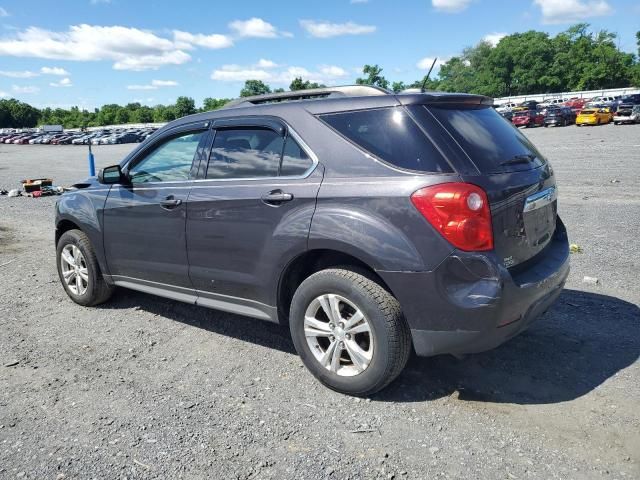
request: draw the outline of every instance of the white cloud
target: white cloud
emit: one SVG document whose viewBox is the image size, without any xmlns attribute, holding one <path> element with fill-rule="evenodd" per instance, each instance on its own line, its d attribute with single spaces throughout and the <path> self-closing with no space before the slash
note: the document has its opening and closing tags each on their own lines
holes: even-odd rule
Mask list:
<svg viewBox="0 0 640 480">
<path fill-rule="evenodd" d="M 245 67 L 240 65 L 230 64 L 232 65 L 224 65 L 220 68 L 213 71 L 210 77 L 214 80 L 229 82 L 242 82 L 249 79 L 261 80 L 272 84 L 288 86 L 294 78 L 301 77 L 305 80 L 318 83 L 331 84 L 349 74 L 343 68 L 332 65 L 323 65 L 319 66 L 317 71 L 310 71 L 304 67 L 296 66 L 289 66 L 285 68 L 275 69 L 260 68 L 255 65 L 249 67 Z"/>
<path fill-rule="evenodd" d="M 62 79 L 58 82 L 53 82 L 49 84 L 50 86 L 55 87 L 71 87 L 73 86 L 71 80 L 67 77 Z"/>
<path fill-rule="evenodd" d="M 34 86 L 23 86 L 13 85 L 12 88 L 13 92 L 20 94 L 34 94 L 39 92 L 40 90 L 38 87 Z"/>
<path fill-rule="evenodd" d="M 5 98 L 9 96 L 9 94 L 5 92 L 1 91 L 0 92 L 0 98 Z"/>
<path fill-rule="evenodd" d="M 346 76 L 347 72 L 342 68 L 337 66 L 329 65 L 325 65 L 327 66 L 321 66 L 320 68 L 320 72 L 325 75 L 329 77 L 339 77 Z"/>
<path fill-rule="evenodd" d="M 432 4 L 435 9 L 448 13 L 457 13 L 462 11 L 466 9 L 470 4 L 473 0 L 432 0 Z"/>
<path fill-rule="evenodd" d="M 97 26 L 82 24 L 70 26 L 66 32 L 55 32 L 35 27 L 31 27 L 17 33 L 14 38 L 0 40 L 0 55 L 83 61 L 110 60 L 114 61 L 114 68 L 124 70 L 139 70 L 156 69 L 164 65 L 172 64 L 177 65 L 189 61 L 191 57 L 175 45 L 173 41 L 158 36 L 148 31 L 120 26 Z"/>
<path fill-rule="evenodd" d="M 200 34 L 194 34 L 187 32 L 176 30 L 173 31 L 175 44 L 178 48 L 191 49 L 195 45 L 205 48 L 214 49 L 218 49 L 227 48 L 233 46 L 233 41 L 229 36 L 220 34 L 212 34 L 208 35 Z"/>
<path fill-rule="evenodd" d="M 260 59 L 255 65 L 256 67 L 261 68 L 274 68 L 278 66 L 276 63 L 270 60 L 266 59 Z"/>
<path fill-rule="evenodd" d="M 507 33 L 501 32 L 495 32 L 488 34 L 483 37 L 483 41 L 485 41 L 489 43 L 494 47 L 498 44 L 501 39 L 508 35 Z"/>
<path fill-rule="evenodd" d="M 346 35 L 356 35 L 369 34 L 376 31 L 376 26 L 370 25 L 361 25 L 350 21 L 345 23 L 333 23 L 311 20 L 300 20 L 300 24 L 303 29 L 307 31 L 311 36 L 319 38 L 327 38 Z"/>
<path fill-rule="evenodd" d="M 333 65 L 320 65 L 316 71 L 310 71 L 304 67 L 296 66 L 281 67 L 276 69 L 260 68 L 256 65 L 245 67 L 241 65 L 224 65 L 220 68 L 215 70 L 211 73 L 211 79 L 226 82 L 243 82 L 246 80 L 260 80 L 275 85 L 288 86 L 294 78 L 299 77 L 314 82 L 328 84 L 333 84 L 337 81 L 348 75 L 347 71 L 340 67 Z"/>
<path fill-rule="evenodd" d="M 429 70 L 434 61 L 434 57 L 425 57 L 418 61 L 416 65 L 418 69 L 425 70 Z M 434 71 L 437 71 L 450 57 L 446 57 L 442 58 L 438 57 L 434 67 Z"/>
<path fill-rule="evenodd" d="M 580 21 L 590 17 L 594 17 L 603 16 L 611 14 L 613 10 L 607 1 L 603 0 L 534 0 L 534 4 L 538 5 L 541 9 L 544 23 L 549 24 L 570 23 Z"/>
<path fill-rule="evenodd" d="M 291 33 L 279 31 L 276 27 L 260 18 L 254 17 L 247 20 L 236 20 L 229 23 L 229 27 L 237 36 L 242 37 L 264 38 L 291 37 Z"/>
<path fill-rule="evenodd" d="M 157 87 L 152 85 L 128 85 L 127 88 L 129 90 L 153 90 L 157 89 Z"/>
<path fill-rule="evenodd" d="M 64 69 L 59 67 L 42 67 L 40 71 L 42 74 L 49 75 L 66 76 L 70 75 L 70 73 Z"/>
<path fill-rule="evenodd" d="M 129 90 L 155 90 L 161 87 L 170 87 L 179 86 L 178 82 L 171 80 L 157 80 L 153 79 L 150 84 L 138 85 L 128 85 L 127 88 Z"/>
<path fill-rule="evenodd" d="M 171 80 L 152 80 L 152 85 L 158 87 L 170 87 L 177 86 L 179 85 L 177 81 Z"/>
<path fill-rule="evenodd" d="M 37 72 L 27 71 L 0 71 L 0 76 L 14 78 L 31 78 L 36 77 L 39 75 Z"/>
<path fill-rule="evenodd" d="M 9 14 L 5 8 L 0 7 L 0 18 L 7 17 L 9 16 Z"/>
<path fill-rule="evenodd" d="M 271 79 L 271 74 L 265 70 L 254 68 L 244 68 L 238 65 L 224 65 L 219 69 L 217 69 L 212 72 L 211 77 L 214 80 L 229 81 L 244 81 L 248 79 L 262 80 L 265 81 Z"/>
</svg>

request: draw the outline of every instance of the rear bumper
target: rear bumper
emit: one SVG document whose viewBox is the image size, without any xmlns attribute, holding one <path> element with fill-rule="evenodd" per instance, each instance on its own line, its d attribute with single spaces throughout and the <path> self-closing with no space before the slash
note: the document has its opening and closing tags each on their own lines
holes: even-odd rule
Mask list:
<svg viewBox="0 0 640 480">
<path fill-rule="evenodd" d="M 554 237 L 547 247 L 533 259 L 511 271 L 505 268 L 492 253 L 480 254 L 455 251 L 432 272 L 378 272 L 400 302 L 411 330 L 415 352 L 422 357 L 446 353 L 458 354 L 475 353 L 496 347 L 524 330 L 553 304 L 561 292 L 569 272 L 569 252 L 567 235 L 560 219 Z"/>
</svg>

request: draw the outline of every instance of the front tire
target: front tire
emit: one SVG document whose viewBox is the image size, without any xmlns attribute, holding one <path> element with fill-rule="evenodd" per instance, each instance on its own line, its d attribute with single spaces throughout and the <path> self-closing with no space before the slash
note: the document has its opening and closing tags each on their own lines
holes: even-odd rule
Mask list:
<svg viewBox="0 0 640 480">
<path fill-rule="evenodd" d="M 87 236 L 82 231 L 75 229 L 65 232 L 59 239 L 56 250 L 57 267 L 60 280 L 67 294 L 74 302 L 84 306 L 95 306 L 108 300 L 113 292 L 113 288 L 106 283 L 103 277 L 93 248 Z"/>
<path fill-rule="evenodd" d="M 410 355 L 411 343 L 410 332 L 403 317 L 399 302 L 392 295 L 373 280 L 351 270 L 337 268 L 324 270 L 309 276 L 297 289 L 292 300 L 290 315 L 290 330 L 295 347 L 303 363 L 320 382 L 338 392 L 358 396 L 368 396 L 384 388 L 398 376 L 405 366 Z"/>
</svg>

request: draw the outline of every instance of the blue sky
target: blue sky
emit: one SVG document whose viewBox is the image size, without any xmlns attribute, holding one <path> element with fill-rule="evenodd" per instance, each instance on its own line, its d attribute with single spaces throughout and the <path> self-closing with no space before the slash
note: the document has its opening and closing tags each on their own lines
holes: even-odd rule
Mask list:
<svg viewBox="0 0 640 480">
<path fill-rule="evenodd" d="M 169 2 L 133 0 L 78 0 L 72 1 L 0 0 L 0 96 L 17 98 L 35 105 L 91 108 L 107 103 L 125 103 L 136 101 L 147 104 L 172 103 L 178 95 L 192 96 L 198 105 L 204 97 L 236 97 L 246 78 L 259 78 L 275 87 L 286 87 L 295 76 L 331 84 L 351 84 L 365 63 L 379 63 L 388 79 L 410 81 L 423 77 L 434 56 L 445 59 L 484 38 L 495 40 L 504 34 L 533 29 L 556 33 L 579 21 L 587 21 L 595 29 L 607 29 L 619 33 L 620 48 L 635 53 L 635 31 L 640 29 L 640 4 L 635 0 L 327 0 L 321 2 L 287 1 L 197 1 Z"/>
</svg>

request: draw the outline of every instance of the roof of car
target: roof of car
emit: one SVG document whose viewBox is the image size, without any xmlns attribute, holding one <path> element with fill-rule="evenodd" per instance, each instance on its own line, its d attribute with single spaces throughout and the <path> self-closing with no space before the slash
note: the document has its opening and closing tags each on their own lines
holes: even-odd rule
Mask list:
<svg viewBox="0 0 640 480">
<path fill-rule="evenodd" d="M 320 114 L 370 108 L 379 108 L 392 106 L 439 103 L 455 103 L 481 105 L 493 105 L 493 99 L 482 95 L 428 91 L 410 91 L 396 93 L 377 87 L 361 85 L 333 87 L 286 92 L 241 98 L 233 101 L 219 109 L 187 116 L 168 123 L 161 131 L 191 123 L 215 121 L 217 119 L 233 117 L 262 115 L 285 116 L 293 111 L 302 109 L 312 114 Z"/>
</svg>

